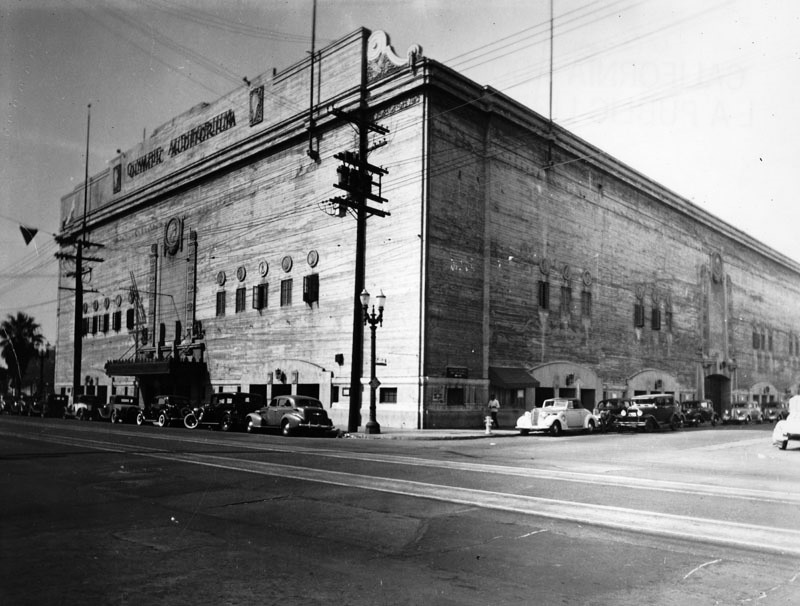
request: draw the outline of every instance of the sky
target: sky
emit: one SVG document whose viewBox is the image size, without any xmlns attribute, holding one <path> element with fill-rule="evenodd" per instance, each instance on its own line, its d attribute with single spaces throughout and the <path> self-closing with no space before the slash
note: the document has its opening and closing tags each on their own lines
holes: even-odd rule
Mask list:
<svg viewBox="0 0 800 606">
<path fill-rule="evenodd" d="M 793 199 L 800 130 L 800 3 L 795 0 L 552 0 L 552 94 L 551 98 L 551 0 L 316 0 L 316 49 L 361 27 L 386 31 L 396 52 L 403 57 L 411 44 L 421 44 L 425 56 L 450 66 L 480 84 L 500 90 L 688 200 L 800 263 L 800 207 Z M 0 0 L 0 318 L 22 311 L 34 317 L 51 343 L 56 341 L 57 266 L 53 236 L 59 231 L 59 199 L 83 181 L 89 128 L 89 175 L 102 171 L 118 149 L 129 149 L 159 126 L 203 101 L 212 102 L 257 74 L 283 69 L 304 58 L 311 48 L 313 0 Z M 40 230 L 27 246 L 19 226 Z"/>
</svg>

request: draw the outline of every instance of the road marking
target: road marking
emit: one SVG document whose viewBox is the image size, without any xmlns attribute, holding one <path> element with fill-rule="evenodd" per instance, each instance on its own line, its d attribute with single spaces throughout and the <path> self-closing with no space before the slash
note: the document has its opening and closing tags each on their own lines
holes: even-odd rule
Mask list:
<svg viewBox="0 0 800 606">
<path fill-rule="evenodd" d="M 197 453 L 187 454 L 140 446 L 127 446 L 104 441 L 63 436 L 37 435 L 34 439 L 170 461 L 186 463 L 268 476 L 341 486 L 492 509 L 608 528 L 768 552 L 800 556 L 800 531 L 625 508 L 449 486 L 406 480 L 359 475 L 350 473 L 306 468 Z M 29 440 L 32 436 L 16 435 Z"/>
</svg>

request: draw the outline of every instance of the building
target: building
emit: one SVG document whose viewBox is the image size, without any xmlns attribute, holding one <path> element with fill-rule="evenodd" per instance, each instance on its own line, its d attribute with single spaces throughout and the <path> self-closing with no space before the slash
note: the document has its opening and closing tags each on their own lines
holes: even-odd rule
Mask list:
<svg viewBox="0 0 800 606">
<path fill-rule="evenodd" d="M 412 47 L 404 58 L 396 54 L 385 33 L 359 29 L 304 60 L 285 70 L 262 75 L 211 104 L 203 103 L 156 129 L 146 140 L 110 160 L 107 170 L 89 179 L 85 237 L 105 247 L 93 263 L 83 306 L 82 389 L 104 395 L 138 392 L 145 401 L 160 392 L 181 392 L 199 400 L 220 389 L 319 396 L 338 426 L 347 426 L 354 309 L 356 222 L 336 186 L 343 151 L 358 151 L 361 142 L 351 120 L 364 100 L 370 111 L 369 164 L 388 170 L 371 190 L 381 211 L 367 220 L 365 286 L 374 295 L 383 290 L 389 299 L 374 353 L 378 361 L 377 416 L 381 425 L 399 427 L 477 427 L 491 392 L 501 399 L 505 422 L 554 394 L 579 397 L 587 407 L 606 397 L 668 391 L 683 399 L 708 396 L 720 410 L 737 399 L 768 401 L 798 392 L 800 377 L 800 313 L 792 303 L 800 294 L 800 266 L 497 91 L 476 84 Z M 56 391 L 71 390 L 75 299 L 60 289 Z M 84 185 L 61 200 L 64 243 L 83 232 Z"/>
</svg>

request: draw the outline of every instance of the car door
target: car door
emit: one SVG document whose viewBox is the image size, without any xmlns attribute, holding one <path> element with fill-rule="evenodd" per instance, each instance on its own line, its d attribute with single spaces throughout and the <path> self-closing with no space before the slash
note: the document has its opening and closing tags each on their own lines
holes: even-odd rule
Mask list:
<svg viewBox="0 0 800 606">
<path fill-rule="evenodd" d="M 577 400 L 571 400 L 567 402 L 567 408 L 565 412 L 566 422 L 567 420 L 568 429 L 574 429 L 581 428 L 583 420 L 582 408 L 580 404 Z"/>
<path fill-rule="evenodd" d="M 270 426 L 279 426 L 281 417 L 279 410 L 279 408 L 281 397 L 274 397 L 269 403 L 267 409 L 267 413 L 266 424 Z"/>
</svg>

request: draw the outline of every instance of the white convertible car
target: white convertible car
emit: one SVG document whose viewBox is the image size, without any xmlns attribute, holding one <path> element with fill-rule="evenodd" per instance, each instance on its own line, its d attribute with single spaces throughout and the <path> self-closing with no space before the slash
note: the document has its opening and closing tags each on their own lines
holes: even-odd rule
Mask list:
<svg viewBox="0 0 800 606">
<path fill-rule="evenodd" d="M 544 400 L 542 407 L 534 408 L 518 418 L 516 427 L 523 436 L 531 432 L 546 432 L 554 436 L 558 436 L 564 431 L 583 431 L 592 432 L 598 426 L 598 420 L 591 412 L 583 407 L 581 401 L 573 398 L 557 398 Z"/>
<path fill-rule="evenodd" d="M 773 443 L 782 449 L 786 449 L 789 440 L 800 440 L 800 395 L 795 395 L 789 401 L 789 414 L 787 418 L 778 422 L 773 431 Z"/>
</svg>

